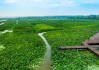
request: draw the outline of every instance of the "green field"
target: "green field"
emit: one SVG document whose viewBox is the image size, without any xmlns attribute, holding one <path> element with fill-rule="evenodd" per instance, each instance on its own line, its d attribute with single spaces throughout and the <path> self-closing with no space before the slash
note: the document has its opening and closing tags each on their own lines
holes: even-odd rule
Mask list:
<svg viewBox="0 0 99 70">
<path fill-rule="evenodd" d="M 5 47 L 4 49 L 0 48 L 0 70 L 33 70 L 37 69 L 44 58 L 46 49 L 45 43 L 43 41 L 38 35 L 39 32 L 46 32 L 48 33 L 44 34 L 45 37 L 51 46 L 52 48 L 52 59 L 51 57 L 52 62 L 51 67 L 52 65 L 52 70 L 87 70 L 88 66 L 92 66 L 95 65 L 99 67 L 99 56 L 95 55 L 95 54 L 88 50 L 82 50 L 84 49 L 76 50 L 59 50 L 58 47 L 63 46 L 70 46 L 81 45 L 81 42 L 85 41 L 87 39 L 91 36 L 98 32 L 99 32 L 99 20 L 90 20 L 86 19 L 72 20 L 60 20 L 62 19 L 54 20 L 50 19 L 52 20 L 43 19 L 45 20 L 37 19 L 32 19 L 34 18 L 28 19 L 21 18 L 19 19 L 9 19 L 6 21 L 3 22 L 6 24 L 0 25 L 0 32 L 4 31 L 5 30 L 13 30 L 13 32 L 11 33 L 0 34 L 0 46 L 4 46 Z M 15 23 L 18 21 L 18 24 Z M 1 21 L 0 23 L 2 23 Z"/>
</svg>

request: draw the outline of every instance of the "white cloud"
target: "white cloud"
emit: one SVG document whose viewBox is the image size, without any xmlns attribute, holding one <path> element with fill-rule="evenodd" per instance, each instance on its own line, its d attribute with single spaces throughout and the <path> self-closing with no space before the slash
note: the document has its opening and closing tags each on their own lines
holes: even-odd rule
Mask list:
<svg viewBox="0 0 99 70">
<path fill-rule="evenodd" d="M 5 3 L 17 3 L 18 0 L 5 0 Z"/>
<path fill-rule="evenodd" d="M 87 0 L 84 2 L 89 3 L 94 3 L 92 4 L 96 3 L 99 3 L 99 0 Z"/>
<path fill-rule="evenodd" d="M 73 7 L 83 4 L 92 4 L 99 3 L 99 0 L 84 0 L 86 1 L 82 0 L 5 0 L 5 3 L 10 4 L 22 6 L 27 6 L 36 7 L 34 6 L 38 7 L 42 7 L 47 8 L 45 7 L 49 8 L 50 6 L 50 8 L 55 7 L 61 7 L 59 6 L 64 7 Z"/>
<path fill-rule="evenodd" d="M 78 3 L 99 3 L 99 0 L 5 0 L 6 3 L 19 4 L 25 4 L 23 3 L 28 4 L 39 4 L 37 5 L 42 4 L 47 4 L 45 5 L 50 4 L 64 4 L 68 6 L 69 5 L 76 5 Z"/>
<path fill-rule="evenodd" d="M 77 3 L 82 4 L 95 4 L 99 3 L 99 0 L 73 0 Z"/>
<path fill-rule="evenodd" d="M 49 5 L 53 5 L 62 6 L 73 6 L 78 5 L 75 1 L 71 0 L 55 0 L 57 1 L 53 0 L 51 0 L 48 2 L 47 6 L 49 3 Z"/>
<path fill-rule="evenodd" d="M 3 15 L 8 16 L 6 15 L 11 16 L 9 15 L 15 16 L 22 15 L 20 16 L 29 15 L 53 15 L 68 14 L 66 15 L 71 14 L 88 14 L 97 13 L 99 12 L 98 7 L 99 6 L 94 7 L 90 7 L 90 8 L 86 6 L 89 6 L 90 3 L 90 6 L 93 6 L 93 4 L 95 5 L 99 5 L 99 0 L 1 0 L 0 4 L 1 2 L 2 6 L 1 4 L 0 7 L 2 10 L 0 12 L 1 14 L 0 15 L 3 16 Z"/>
<path fill-rule="evenodd" d="M 44 6 L 52 6 L 50 7 L 54 6 L 52 7 L 59 6 L 72 6 L 77 5 L 75 1 L 73 0 L 5 0 L 5 2 L 9 4 L 21 5 L 25 6 L 24 5 L 28 6 L 26 5 L 31 5 Z"/>
<path fill-rule="evenodd" d="M 26 4 L 31 3 L 42 3 L 46 1 L 50 1 L 48 0 L 5 0 L 6 3 L 17 3 L 15 4 L 22 3 L 28 3 Z"/>
</svg>

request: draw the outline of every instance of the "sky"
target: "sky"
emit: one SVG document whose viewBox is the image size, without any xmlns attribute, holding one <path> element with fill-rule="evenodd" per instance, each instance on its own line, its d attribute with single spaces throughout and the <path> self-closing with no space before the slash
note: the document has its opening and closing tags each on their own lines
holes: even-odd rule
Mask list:
<svg viewBox="0 0 99 70">
<path fill-rule="evenodd" d="M 91 14 L 99 15 L 99 0 L 0 0 L 0 17 L 11 16 L 53 16 L 64 15 L 62 16 L 67 15 L 93 15 Z"/>
</svg>

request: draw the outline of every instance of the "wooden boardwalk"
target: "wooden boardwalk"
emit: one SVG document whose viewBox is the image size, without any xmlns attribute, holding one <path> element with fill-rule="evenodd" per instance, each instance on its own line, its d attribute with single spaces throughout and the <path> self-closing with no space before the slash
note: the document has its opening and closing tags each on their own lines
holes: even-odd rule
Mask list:
<svg viewBox="0 0 99 70">
<path fill-rule="evenodd" d="M 72 49 L 87 49 L 87 47 L 85 46 L 62 46 L 58 48 L 61 50 Z"/>
<path fill-rule="evenodd" d="M 94 47 L 92 46 L 90 46 L 87 48 L 96 54 L 99 55 L 99 50 L 98 50 Z M 99 49 L 99 46 L 98 47 Z"/>
<path fill-rule="evenodd" d="M 96 34 L 83 42 L 82 44 L 85 45 L 99 45 L 99 33 Z"/>
<path fill-rule="evenodd" d="M 74 49 L 88 49 L 95 53 L 95 54 L 99 55 L 99 33 L 96 34 L 83 42 L 82 43 L 83 46 L 62 46 L 58 48 L 61 50 Z"/>
</svg>

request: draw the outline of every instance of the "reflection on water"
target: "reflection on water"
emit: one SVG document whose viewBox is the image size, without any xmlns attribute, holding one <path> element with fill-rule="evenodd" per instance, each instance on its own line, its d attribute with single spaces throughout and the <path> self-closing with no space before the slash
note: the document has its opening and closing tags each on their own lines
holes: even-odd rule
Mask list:
<svg viewBox="0 0 99 70">
<path fill-rule="evenodd" d="M 99 70 L 99 66 L 95 65 L 91 65 L 93 66 L 88 66 L 88 69 L 86 70 Z"/>
<path fill-rule="evenodd" d="M 0 33 L 3 34 L 9 32 L 13 32 L 13 30 L 5 30 L 1 32 Z"/>
<path fill-rule="evenodd" d="M 4 49 L 5 49 L 5 47 L 1 45 L 0 46 L 0 51 Z"/>
<path fill-rule="evenodd" d="M 6 20 L 0 20 L 0 22 L 4 21 L 8 21 Z"/>
<path fill-rule="evenodd" d="M 18 20 L 17 19 L 16 24 L 18 24 Z"/>
<path fill-rule="evenodd" d="M 0 25 L 3 25 L 5 23 L 0 23 Z"/>
<path fill-rule="evenodd" d="M 48 43 L 44 36 L 42 35 L 47 32 L 43 32 L 38 34 L 43 40 L 46 45 L 46 49 L 45 58 L 43 62 L 42 60 L 41 66 L 37 69 L 40 70 L 51 70 L 51 47 Z"/>
</svg>

